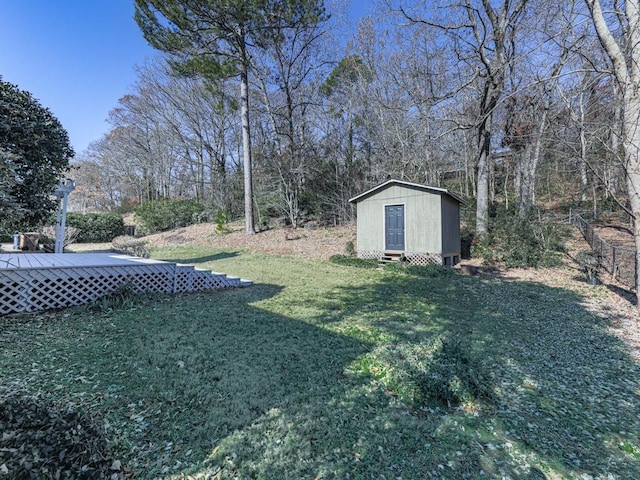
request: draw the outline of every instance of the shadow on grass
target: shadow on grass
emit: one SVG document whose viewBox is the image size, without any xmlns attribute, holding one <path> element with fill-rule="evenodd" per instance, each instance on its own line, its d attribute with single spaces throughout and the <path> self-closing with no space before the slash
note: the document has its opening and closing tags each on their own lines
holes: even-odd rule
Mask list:
<svg viewBox="0 0 640 480">
<path fill-rule="evenodd" d="M 582 307 L 582 298 L 573 292 L 532 283 L 512 282 L 501 279 L 484 279 L 444 273 L 441 277 L 429 278 L 404 274 L 383 276 L 379 282 L 367 287 L 345 288 L 331 301 L 332 309 L 339 305 L 345 315 L 332 323 L 336 331 L 355 321 L 363 328 L 373 328 L 392 339 L 374 347 L 361 367 L 361 375 L 376 379 L 380 387 L 404 402 L 413 414 L 432 422 L 438 417 L 440 423 L 433 430 L 429 448 L 432 459 L 423 463 L 425 470 L 438 473 L 440 464 L 445 466 L 446 478 L 473 478 L 482 470 L 490 476 L 539 479 L 542 471 L 564 478 L 585 474 L 597 478 L 640 478 L 640 396 L 640 370 L 622 341 L 607 330 L 615 318 L 602 319 Z M 455 346 L 453 353 L 445 351 L 448 343 Z"/>
<path fill-rule="evenodd" d="M 75 397 L 109 421 L 113 446 L 136 478 L 181 478 L 185 476 L 231 478 L 478 478 L 482 470 L 484 478 L 565 478 L 585 474 L 593 477 L 640 478 L 639 370 L 619 340 L 607 331 L 608 321 L 585 311 L 577 294 L 540 285 L 461 276 L 448 271 L 428 277 L 395 272 L 374 272 L 355 278 L 348 267 L 331 267 L 331 273 L 350 279 L 337 287 L 318 284 L 315 292 L 296 291 L 296 298 L 280 287 L 266 284 L 211 294 L 186 295 L 92 318 L 79 313 L 44 322 L 34 329 L 25 324 L 1 323 L 0 376 Z M 313 318 L 297 318 L 273 313 L 279 305 L 303 304 L 316 314 Z"/>
<path fill-rule="evenodd" d="M 260 283 L 249 288 L 170 297 L 142 303 L 126 309 L 92 317 L 79 310 L 37 324 L 3 322 L 0 337 L 16 344 L 0 352 L 0 375 L 9 383 L 19 383 L 33 390 L 54 391 L 63 398 L 73 397 L 91 408 L 92 413 L 107 420 L 113 449 L 134 478 L 169 478 L 173 474 L 208 471 L 221 473 L 225 477 L 263 477 L 285 478 L 287 470 L 295 471 L 295 479 L 315 476 L 315 463 L 304 464 L 323 454 L 325 437 L 336 435 L 342 422 L 354 422 L 354 418 L 334 418 L 331 411 L 354 385 L 344 368 L 367 350 L 367 343 L 267 311 L 257 305 L 282 293 L 280 287 Z"/>
<path fill-rule="evenodd" d="M 637 298 L 635 294 L 632 290 L 615 285 L 611 284 L 605 284 L 608 289 L 627 301 L 631 304 L 635 306 L 637 305 Z"/>
<path fill-rule="evenodd" d="M 179 263 L 193 264 L 197 264 L 215 261 L 218 260 L 223 260 L 236 257 L 239 255 L 239 252 L 222 252 L 214 254 L 197 257 L 189 258 L 179 258 L 163 259 L 163 261 Z"/>
</svg>

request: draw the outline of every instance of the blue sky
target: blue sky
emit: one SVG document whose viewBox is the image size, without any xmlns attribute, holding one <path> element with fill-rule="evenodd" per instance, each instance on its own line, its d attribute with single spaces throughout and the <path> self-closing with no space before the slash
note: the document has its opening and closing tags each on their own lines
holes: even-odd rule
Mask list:
<svg viewBox="0 0 640 480">
<path fill-rule="evenodd" d="M 105 120 L 110 109 L 116 106 L 118 99 L 126 93 L 135 80 L 134 64 L 143 64 L 146 57 L 154 56 L 154 51 L 147 45 L 133 19 L 133 0 L 0 0 L 0 43 L 3 47 L 0 56 L 0 74 L 4 80 L 30 92 L 59 119 L 69 134 L 71 143 L 78 155 L 92 141 L 100 138 L 107 128 Z"/>
<path fill-rule="evenodd" d="M 69 134 L 71 144 L 78 155 L 93 141 L 98 139 L 109 129 L 106 120 L 109 111 L 117 105 L 118 99 L 130 91 L 135 81 L 135 65 L 142 65 L 146 59 L 157 54 L 146 43 L 133 19 L 133 0 L 0 0 L 0 44 L 3 48 L 0 57 L 0 75 L 4 80 L 30 92 L 58 118 Z M 372 2 L 365 0 L 351 0 L 351 16 L 357 16 L 369 10 Z"/>
</svg>

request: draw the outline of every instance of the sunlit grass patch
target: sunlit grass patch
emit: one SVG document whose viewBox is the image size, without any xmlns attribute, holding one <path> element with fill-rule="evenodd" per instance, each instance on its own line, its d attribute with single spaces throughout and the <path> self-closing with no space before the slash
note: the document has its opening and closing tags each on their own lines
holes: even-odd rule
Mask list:
<svg viewBox="0 0 640 480">
<path fill-rule="evenodd" d="M 637 445 L 627 442 L 623 441 L 618 444 L 620 449 L 626 453 L 632 456 L 635 460 L 640 460 L 640 447 Z"/>
</svg>

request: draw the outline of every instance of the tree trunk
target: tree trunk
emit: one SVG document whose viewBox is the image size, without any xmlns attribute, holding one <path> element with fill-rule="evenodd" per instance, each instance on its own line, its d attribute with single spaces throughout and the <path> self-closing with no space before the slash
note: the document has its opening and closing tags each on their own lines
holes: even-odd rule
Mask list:
<svg viewBox="0 0 640 480">
<path fill-rule="evenodd" d="M 640 121 L 640 92 L 638 92 L 636 86 L 629 86 L 625 96 L 624 127 L 624 134 L 623 147 L 625 154 L 625 158 L 627 185 L 630 205 L 635 221 L 633 223 L 633 231 L 636 249 L 636 266 L 635 277 L 636 297 L 638 301 L 638 307 L 640 310 L 640 293 L 638 277 L 638 271 L 640 264 L 640 223 L 639 219 L 640 209 L 640 129 L 638 128 Z"/>
<path fill-rule="evenodd" d="M 485 98 L 482 113 L 484 117 L 479 127 L 478 136 L 479 149 L 477 167 L 477 186 L 476 197 L 477 201 L 476 214 L 476 233 L 480 236 L 484 235 L 488 232 L 489 212 L 489 177 L 490 173 L 489 168 L 491 140 L 491 132 L 493 116 L 493 111 L 496 102 L 491 99 L 487 101 L 489 94 L 485 93 Z"/>
<path fill-rule="evenodd" d="M 253 204 L 252 160 L 251 149 L 251 141 L 249 119 L 248 71 L 246 65 L 243 65 L 240 77 L 241 97 L 241 115 L 242 133 L 243 155 L 244 183 L 244 201 L 245 223 L 245 231 L 247 235 L 255 235 Z"/>
<path fill-rule="evenodd" d="M 525 151 L 522 156 L 523 162 L 521 166 L 521 177 L 518 213 L 520 218 L 524 218 L 535 203 L 535 197 L 536 175 L 541 153 L 544 132 L 546 128 L 547 112 L 546 107 L 543 112 L 536 130 L 533 144 L 527 146 Z"/>
<path fill-rule="evenodd" d="M 638 288 L 638 271 L 640 263 L 640 128 L 640 93 L 638 84 L 640 80 L 640 66 L 638 62 L 640 58 L 640 6 L 637 0 L 626 0 L 624 16 L 626 24 L 622 25 L 623 38 L 617 39 L 607 23 L 599 0 L 585 0 L 590 11 L 593 23 L 603 48 L 612 63 L 615 78 L 622 94 L 624 115 L 623 116 L 623 134 L 622 145 L 624 153 L 624 164 L 627 181 L 627 187 L 632 216 L 636 220 L 633 227 L 636 250 L 635 272 L 636 302 L 637 308 L 640 309 L 640 288 Z M 623 51 L 620 45 L 624 45 L 628 49 Z M 621 18 L 622 14 L 616 18 Z"/>
<path fill-rule="evenodd" d="M 488 220 L 489 216 L 488 207 L 489 181 L 489 171 L 488 167 L 489 161 L 489 152 L 484 149 L 480 151 L 477 169 L 477 197 L 476 220 L 476 231 L 478 235 L 483 235 L 487 233 L 488 229 Z"/>
<path fill-rule="evenodd" d="M 611 128 L 610 147 L 613 154 L 613 163 L 607 166 L 609 180 L 607 183 L 607 191 L 616 196 L 619 187 L 618 180 L 620 177 L 620 163 L 619 159 L 620 149 L 620 126 L 622 123 L 622 108 L 619 101 L 618 103 L 619 94 L 617 85 L 613 92 L 616 103 L 614 110 L 613 124 Z"/>
</svg>

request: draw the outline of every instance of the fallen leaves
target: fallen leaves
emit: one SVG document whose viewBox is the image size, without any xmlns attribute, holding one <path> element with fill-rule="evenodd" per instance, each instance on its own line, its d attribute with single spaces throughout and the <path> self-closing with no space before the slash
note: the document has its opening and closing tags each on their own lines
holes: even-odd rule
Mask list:
<svg viewBox="0 0 640 480">
<path fill-rule="evenodd" d="M 8 476 L 12 478 L 88 478 L 117 480 L 122 466 L 119 460 L 112 460 L 103 430 L 89 415 L 70 403 L 60 407 L 54 405 L 45 398 L 13 392 L 0 392 L 0 476 Z"/>
</svg>

